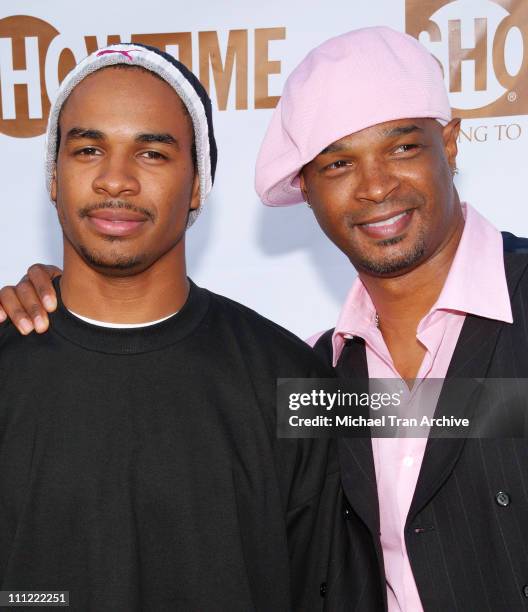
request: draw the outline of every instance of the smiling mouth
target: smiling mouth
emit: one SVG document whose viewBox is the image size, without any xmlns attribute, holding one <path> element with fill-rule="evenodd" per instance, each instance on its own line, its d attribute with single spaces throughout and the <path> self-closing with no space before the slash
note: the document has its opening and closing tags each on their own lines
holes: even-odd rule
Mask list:
<svg viewBox="0 0 528 612">
<path fill-rule="evenodd" d="M 377 222 L 371 223 L 361 224 L 368 227 L 381 227 L 395 224 L 398 221 L 411 211 L 405 211 L 401 213 L 387 219 L 382 220 Z"/>
<path fill-rule="evenodd" d="M 410 209 L 378 221 L 366 223 L 357 224 L 357 227 L 364 233 L 373 238 L 392 238 L 401 234 L 410 224 L 415 209 Z"/>
</svg>

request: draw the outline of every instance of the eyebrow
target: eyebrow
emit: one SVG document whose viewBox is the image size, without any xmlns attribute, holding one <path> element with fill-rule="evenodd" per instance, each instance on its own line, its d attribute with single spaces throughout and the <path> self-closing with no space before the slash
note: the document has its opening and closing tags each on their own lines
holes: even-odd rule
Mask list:
<svg viewBox="0 0 528 612">
<path fill-rule="evenodd" d="M 422 133 L 424 130 L 418 126 L 413 124 L 414 125 L 398 126 L 391 129 L 382 131 L 382 135 L 386 137 L 395 137 L 412 133 L 417 131 Z"/>
<path fill-rule="evenodd" d="M 340 144 L 336 142 L 337 143 L 332 143 L 323 149 L 320 153 L 320 155 L 323 154 L 338 152 L 344 151 L 350 148 L 344 144 Z"/>
<path fill-rule="evenodd" d="M 413 124 L 414 125 L 399 126 L 386 130 L 382 130 L 381 134 L 383 137 L 392 138 L 397 137 L 415 132 L 424 132 L 424 130 L 418 126 Z M 330 144 L 321 151 L 319 155 L 346 151 L 351 149 L 347 142 L 341 143 L 338 141 Z"/>
<path fill-rule="evenodd" d="M 174 146 L 179 150 L 180 146 L 178 140 L 168 133 L 141 133 L 136 136 L 135 141 L 138 143 L 157 143 L 166 144 Z"/>
<path fill-rule="evenodd" d="M 168 133 L 141 133 L 136 135 L 135 140 L 136 143 L 158 143 L 167 144 L 176 147 L 179 151 L 180 147 L 178 140 Z M 67 132 L 66 140 L 69 141 L 79 139 L 86 139 L 100 141 L 105 139 L 105 135 L 102 131 L 94 129 L 78 127 L 74 127 Z"/>
<path fill-rule="evenodd" d="M 93 140 L 104 140 L 104 134 L 98 130 L 79 127 L 74 127 L 67 132 L 66 139 L 68 141 L 83 138 Z"/>
</svg>

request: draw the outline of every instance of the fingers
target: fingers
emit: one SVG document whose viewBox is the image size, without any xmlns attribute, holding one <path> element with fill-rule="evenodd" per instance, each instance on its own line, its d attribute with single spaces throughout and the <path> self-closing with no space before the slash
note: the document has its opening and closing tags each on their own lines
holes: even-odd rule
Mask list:
<svg viewBox="0 0 528 612">
<path fill-rule="evenodd" d="M 28 272 L 15 287 L 7 286 L 0 290 L 0 323 L 8 317 L 24 336 L 34 330 L 38 333 L 43 333 L 49 328 L 49 321 L 47 312 L 53 312 L 57 307 L 57 299 L 51 280 L 62 273 L 60 269 L 52 265 L 36 264 L 29 268 Z"/>
<path fill-rule="evenodd" d="M 60 269 L 52 265 L 34 264 L 28 270 L 28 277 L 34 291 L 38 297 L 38 301 L 42 304 L 47 312 L 53 312 L 57 307 L 57 301 L 55 291 L 51 281 L 62 273 Z M 17 287 L 21 287 L 22 281 Z"/>
<path fill-rule="evenodd" d="M 1 307 L 6 316 L 10 318 L 21 334 L 26 335 L 33 331 L 34 327 L 32 320 L 22 304 L 16 292 L 15 287 L 7 286 L 0 290 L 0 299 Z"/>
<path fill-rule="evenodd" d="M 47 331 L 49 324 L 48 315 L 41 301 L 41 297 L 37 293 L 34 286 L 27 275 L 15 286 L 15 293 L 22 307 L 30 318 L 32 326 L 38 334 Z"/>
</svg>

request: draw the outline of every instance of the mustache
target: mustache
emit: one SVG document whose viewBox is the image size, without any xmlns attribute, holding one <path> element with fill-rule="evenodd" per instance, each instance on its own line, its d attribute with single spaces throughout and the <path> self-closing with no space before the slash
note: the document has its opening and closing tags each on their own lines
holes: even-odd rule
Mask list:
<svg viewBox="0 0 528 612">
<path fill-rule="evenodd" d="M 126 201 L 127 200 L 109 200 L 85 205 L 78 212 L 79 217 L 82 219 L 89 215 L 92 212 L 96 210 L 111 209 L 123 209 L 142 214 L 147 217 L 150 221 L 155 222 L 157 216 L 153 211 L 141 206 L 136 205 Z"/>
<path fill-rule="evenodd" d="M 349 223 L 354 225 L 358 223 L 363 223 L 367 217 L 367 213 L 378 212 L 389 213 L 399 211 L 406 209 L 412 209 L 422 207 L 425 203 L 425 197 L 420 194 L 408 194 L 410 195 L 390 198 L 378 204 L 365 205 L 365 208 L 360 212 L 348 217 Z"/>
</svg>

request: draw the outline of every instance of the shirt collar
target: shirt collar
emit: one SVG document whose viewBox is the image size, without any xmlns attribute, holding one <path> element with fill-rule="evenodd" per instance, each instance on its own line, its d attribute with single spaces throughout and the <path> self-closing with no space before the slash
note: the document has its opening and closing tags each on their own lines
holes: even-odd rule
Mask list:
<svg viewBox="0 0 528 612">
<path fill-rule="evenodd" d="M 468 204 L 463 204 L 465 223 L 462 236 L 444 286 L 437 301 L 420 324 L 419 329 L 434 312 L 440 310 L 447 310 L 471 314 L 508 323 L 513 323 L 511 306 L 504 267 L 504 260 L 502 236 L 495 227 Z M 368 343 L 371 336 L 377 333 L 375 322 L 376 312 L 366 288 L 358 277 L 354 282 L 341 311 L 332 337 L 333 355 L 333 366 L 337 363 L 346 339 L 355 336 L 360 336 Z"/>
</svg>

